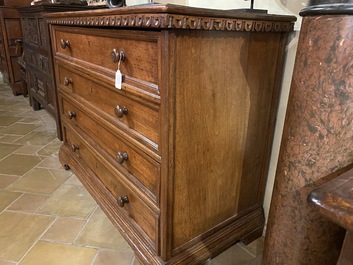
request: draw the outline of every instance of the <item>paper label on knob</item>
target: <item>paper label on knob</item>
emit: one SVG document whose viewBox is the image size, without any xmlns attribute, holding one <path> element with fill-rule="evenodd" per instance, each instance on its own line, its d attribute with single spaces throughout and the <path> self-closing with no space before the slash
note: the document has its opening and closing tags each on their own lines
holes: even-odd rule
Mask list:
<svg viewBox="0 0 353 265">
<path fill-rule="evenodd" d="M 117 89 L 121 89 L 122 87 L 122 75 L 120 71 L 121 70 L 117 70 L 116 72 L 115 79 L 115 86 Z"/>
</svg>

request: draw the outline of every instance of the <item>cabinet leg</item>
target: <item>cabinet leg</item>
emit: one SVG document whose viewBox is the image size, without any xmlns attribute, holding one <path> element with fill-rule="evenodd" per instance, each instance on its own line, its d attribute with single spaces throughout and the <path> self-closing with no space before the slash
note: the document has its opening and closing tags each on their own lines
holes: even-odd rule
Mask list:
<svg viewBox="0 0 353 265">
<path fill-rule="evenodd" d="M 65 171 L 66 170 L 70 170 L 70 166 L 66 164 L 64 166 Z"/>
<path fill-rule="evenodd" d="M 32 107 L 34 111 L 36 111 L 41 109 L 41 105 L 40 104 L 36 99 L 32 98 Z"/>
</svg>

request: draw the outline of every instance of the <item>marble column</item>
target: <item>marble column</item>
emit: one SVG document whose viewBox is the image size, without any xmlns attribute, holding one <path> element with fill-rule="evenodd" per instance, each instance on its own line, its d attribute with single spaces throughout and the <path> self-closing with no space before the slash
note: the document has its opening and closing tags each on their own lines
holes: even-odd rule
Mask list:
<svg viewBox="0 0 353 265">
<path fill-rule="evenodd" d="M 265 241 L 265 247 L 262 261 L 262 265 L 327 265 L 336 264 L 344 235 L 344 231 L 320 215 L 307 201 L 308 194 L 318 186 L 351 167 L 353 160 L 353 5 L 346 1 L 336 1 L 342 4 L 333 4 L 334 1 L 325 1 L 313 0 L 309 6 L 300 13 L 303 19 L 299 40 L 280 152 Z"/>
</svg>

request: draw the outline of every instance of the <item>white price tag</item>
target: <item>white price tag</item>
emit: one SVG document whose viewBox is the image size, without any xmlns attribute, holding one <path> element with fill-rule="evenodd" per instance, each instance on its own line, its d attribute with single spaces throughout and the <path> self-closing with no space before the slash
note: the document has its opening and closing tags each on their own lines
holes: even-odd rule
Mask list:
<svg viewBox="0 0 353 265">
<path fill-rule="evenodd" d="M 122 86 L 122 75 L 119 69 L 118 69 L 115 76 L 115 86 L 117 89 L 121 89 L 122 88 L 121 84 Z"/>
</svg>

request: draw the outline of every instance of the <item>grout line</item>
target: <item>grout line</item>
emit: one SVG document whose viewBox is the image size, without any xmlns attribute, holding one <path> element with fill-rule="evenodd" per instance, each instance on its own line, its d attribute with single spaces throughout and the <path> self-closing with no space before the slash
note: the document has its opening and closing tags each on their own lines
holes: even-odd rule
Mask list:
<svg viewBox="0 0 353 265">
<path fill-rule="evenodd" d="M 74 244 L 78 246 L 80 245 L 76 243 L 76 241 L 82 233 L 83 231 L 84 230 L 91 219 L 94 213 L 95 213 L 99 206 L 97 205 L 92 211 L 86 220 L 86 222 L 82 227 L 77 235 L 75 239 L 74 239 L 72 244 Z"/>
<path fill-rule="evenodd" d="M 7 206 L 2 212 L 6 211 L 7 209 L 8 211 L 8 208 L 22 197 L 24 196 L 24 193 L 22 193 L 22 194 Z M 16 193 L 20 193 L 18 192 L 13 192 Z"/>
<path fill-rule="evenodd" d="M 248 253 L 255 258 L 256 258 L 256 254 L 254 254 L 249 250 L 242 244 L 238 243 L 237 245 L 242 249 L 246 251 Z"/>
<path fill-rule="evenodd" d="M 94 265 L 95 262 L 100 251 L 100 249 L 97 249 L 97 250 L 94 257 L 93 258 L 90 264 L 90 265 Z"/>
<path fill-rule="evenodd" d="M 0 263 L 1 263 L 1 261 L 7 262 L 12 264 L 10 265 L 15 264 L 13 265 L 17 264 L 15 265 L 19 264 L 15 261 L 3 259 L 0 259 Z"/>
<path fill-rule="evenodd" d="M 93 265 L 96 261 L 100 251 L 104 250 L 124 252 L 134 254 L 131 250 L 125 249 L 111 249 L 102 247 L 81 245 L 75 243 L 82 234 L 84 230 L 92 219 L 94 214 L 99 208 L 98 204 L 92 207 L 92 211 L 88 214 L 87 218 L 73 217 L 62 217 L 57 215 L 37 213 L 47 202 L 57 190 L 66 185 L 77 186 L 74 184 L 66 184 L 66 181 L 74 176 L 73 172 L 71 171 L 66 180 L 59 185 L 56 189 L 49 194 L 44 194 L 33 192 L 14 190 L 8 190 L 14 187 L 15 183 L 23 179 L 23 178 L 27 173 L 36 168 L 42 168 L 48 170 L 54 179 L 53 172 L 57 170 L 62 170 L 62 168 L 48 168 L 37 166 L 43 161 L 49 157 L 54 157 L 58 158 L 58 150 L 57 145 L 59 146 L 63 143 L 56 138 L 55 138 L 45 145 L 35 144 L 42 147 L 32 154 L 25 154 L 17 153 L 15 154 L 35 156 L 39 157 L 41 161 L 36 165 L 20 176 L 18 175 L 0 174 L 0 175 L 17 177 L 15 181 L 5 188 L 7 190 L 20 193 L 21 195 L 8 205 L 4 211 L 25 214 L 35 216 L 46 216 L 53 219 L 44 230 L 33 242 L 29 248 L 14 264 L 18 265 L 20 263 L 27 257 L 29 252 L 33 249 L 38 242 L 47 242 L 73 246 L 74 247 L 83 247 L 97 250 L 90 264 Z M 82 221 L 82 227 L 78 231 L 76 236 L 72 242 L 61 242 L 45 239 L 42 238 L 55 223 L 60 218 L 68 218 Z M 7 209 L 26 194 L 31 194 L 46 197 L 46 200 L 35 210 L 32 212 L 9 210 Z M 27 141 L 24 143 L 13 143 L 19 141 L 29 134 L 46 130 L 48 130 L 47 116 L 41 115 L 44 112 L 32 112 L 34 121 L 26 124 L 32 124 L 40 126 L 12 142 L 6 142 L 9 144 L 24 146 L 33 145 Z M 31 109 L 17 114 L 13 113 L 9 110 L 5 109 L 9 116 L 20 117 L 23 119 L 31 117 L 29 116 Z M 24 104 L 28 104 L 28 100 L 21 100 L 12 105 L 11 108 L 15 105 L 20 107 Z M 48 150 L 46 155 L 39 155 L 38 153 L 44 149 L 50 147 L 51 144 L 54 148 Z M 2 93 L 2 89 L 0 89 L 0 105 L 2 96 L 9 97 L 13 95 Z M 134 264 L 135 256 L 131 256 L 131 265 Z M 18 149 L 7 156 L 14 154 Z M 2 84 L 0 80 L 0 88 Z M 10 126 L 6 126 L 3 128 L 7 128 Z M 54 152 L 50 151 L 52 150 L 57 150 Z M 18 115 L 24 115 L 22 117 Z"/>
<path fill-rule="evenodd" d="M 50 216 L 55 218 L 53 220 L 44 231 L 43 233 L 38 236 L 40 237 L 37 237 L 37 238 L 33 243 L 29 249 L 23 254 L 18 262 L 18 264 L 22 262 L 22 261 L 33 248 L 38 242 L 43 235 L 44 235 L 57 219 L 58 218 L 54 216 Z"/>
</svg>

